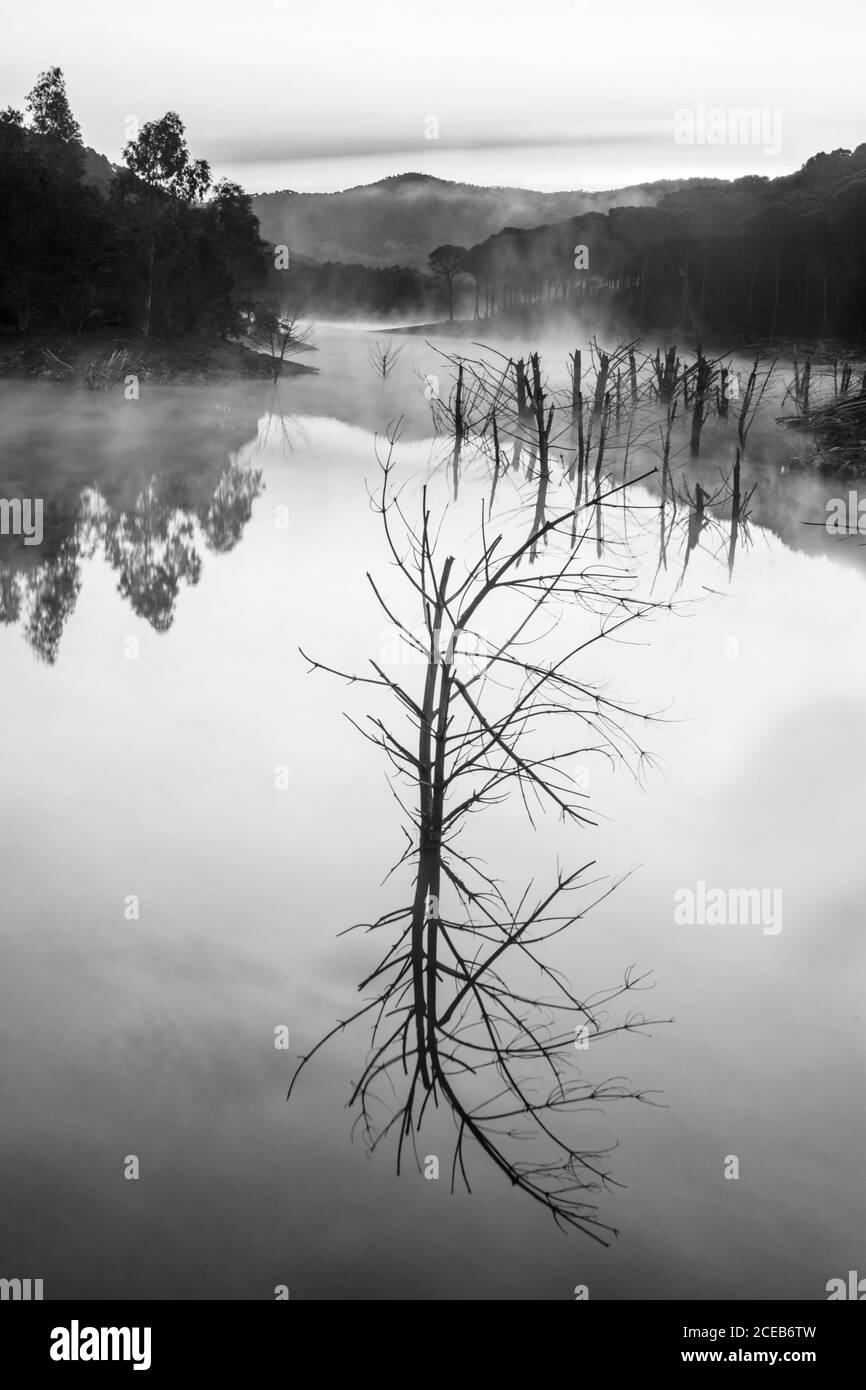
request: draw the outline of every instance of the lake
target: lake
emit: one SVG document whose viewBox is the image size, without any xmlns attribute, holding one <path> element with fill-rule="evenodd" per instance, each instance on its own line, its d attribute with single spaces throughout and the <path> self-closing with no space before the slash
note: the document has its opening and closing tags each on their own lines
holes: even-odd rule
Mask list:
<svg viewBox="0 0 866 1390">
<path fill-rule="evenodd" d="M 615 984 L 630 964 L 651 972 L 655 988 L 637 1002 L 658 1026 L 590 1048 L 585 1066 L 597 1077 L 626 1075 L 659 1105 L 624 1104 L 578 1121 L 592 1141 L 617 1144 L 611 1171 L 624 1186 L 598 1198 L 601 1217 L 620 1233 L 609 1247 L 563 1232 L 474 1150 L 467 1159 L 473 1192 L 448 1190 L 454 1126 L 439 1112 L 418 1150 L 443 1160 L 438 1182 L 407 1162 L 397 1179 L 392 1145 L 368 1154 L 345 1106 L 369 1045 L 364 1023 L 334 1038 L 285 1097 L 298 1057 L 357 1006 L 356 987 L 380 957 L 369 934 L 337 934 L 402 902 L 399 882 L 383 879 L 404 848 L 384 760 L 350 723 L 389 706 L 360 686 L 311 670 L 298 649 L 342 671 L 367 671 L 388 640 L 366 571 L 397 593 L 371 489 L 388 422 L 403 419 L 395 454 L 407 512 L 417 513 L 425 481 L 434 508 L 445 508 L 450 481 L 424 389 L 430 372 L 447 388 L 450 367 L 423 336 L 409 336 L 385 384 L 371 373 L 366 330 L 319 324 L 314 376 L 288 378 L 276 388 L 142 387 L 140 400 L 38 384 L 0 383 L 0 495 L 45 498 L 43 546 L 0 537 L 0 764 L 3 770 L 2 1097 L 3 1274 L 44 1279 L 46 1298 L 271 1299 L 282 1284 L 294 1299 L 571 1299 L 582 1284 L 592 1299 L 824 1299 L 826 1281 L 862 1264 L 864 1092 L 861 796 L 866 775 L 866 548 L 825 531 L 826 502 L 855 486 L 789 464 L 800 443 L 765 409 L 750 438 L 743 482 L 757 487 L 730 578 L 725 531 L 703 533 L 683 575 L 684 531 L 671 540 L 668 569 L 658 574 L 657 481 L 636 484 L 636 520 L 610 519 L 615 553 L 625 536 L 638 589 L 678 605 L 588 650 L 586 676 L 657 721 L 641 729 L 641 772 L 588 754 L 585 775 L 596 827 L 564 826 L 550 815 L 529 826 L 519 796 L 468 823 L 465 841 L 518 896 L 527 882 L 591 860 L 596 881 L 622 883 L 548 949 L 548 961 L 587 995 Z M 782 891 L 781 929 L 676 923 L 673 895 L 698 885 Z M 474 554 L 490 476 L 469 454 L 447 525 Z M 698 464 L 679 454 L 676 468 L 711 493 L 733 458 L 734 434 L 712 421 Z M 500 478 L 493 516 L 523 527 L 527 496 L 515 473 Z M 566 384 L 566 342 L 513 345 L 501 339 L 501 352 L 539 346 L 552 377 Z M 659 440 L 649 432 L 633 460 L 634 477 L 652 467 Z M 405 663 L 401 676 L 417 690 L 424 667 Z M 481 349 L 439 337 L 437 346 L 478 356 Z M 289 1050 L 273 1046 L 278 1027 L 289 1028 Z M 138 1181 L 123 1177 L 128 1157 L 138 1158 Z"/>
</svg>

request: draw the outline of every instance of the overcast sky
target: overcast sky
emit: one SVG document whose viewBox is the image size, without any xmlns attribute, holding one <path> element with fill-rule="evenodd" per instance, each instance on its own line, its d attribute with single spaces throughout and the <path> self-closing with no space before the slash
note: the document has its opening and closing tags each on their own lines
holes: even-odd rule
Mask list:
<svg viewBox="0 0 866 1390">
<path fill-rule="evenodd" d="M 39 0 L 39 4 L 0 0 L 0 104 L 20 107 L 39 70 L 56 63 L 64 69 L 72 107 L 88 143 L 119 162 L 128 117 L 144 121 L 177 109 L 186 124 L 191 152 L 253 192 L 285 187 L 324 192 L 413 169 L 474 183 L 509 184 L 545 189 L 618 187 L 640 180 L 693 174 L 728 177 L 749 171 L 774 176 L 797 167 L 812 153 L 866 141 L 866 86 L 861 72 L 866 20 L 857 0 L 841 0 L 826 9 L 797 0 L 724 0 L 702 6 L 683 0 L 610 0 L 605 5 L 578 0 L 370 0 L 326 0 L 140 0 Z M 674 113 L 704 108 L 760 108 L 780 124 L 781 141 L 719 144 L 674 142 Z"/>
</svg>

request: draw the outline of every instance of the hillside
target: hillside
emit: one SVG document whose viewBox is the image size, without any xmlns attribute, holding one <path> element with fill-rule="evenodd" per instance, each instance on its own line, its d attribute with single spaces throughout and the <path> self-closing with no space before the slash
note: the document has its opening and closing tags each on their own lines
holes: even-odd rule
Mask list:
<svg viewBox="0 0 866 1390">
<path fill-rule="evenodd" d="M 654 323 L 700 336 L 706 332 L 776 339 L 779 335 L 809 340 L 831 336 L 860 345 L 866 338 L 866 272 L 864 268 L 864 232 L 866 228 L 866 146 L 814 155 L 796 172 L 773 179 L 753 176 L 687 188 L 666 195 L 653 207 L 613 207 L 608 214 L 590 213 L 529 229 L 509 227 L 464 251 L 459 268 L 475 282 L 475 312 L 480 317 L 529 305 L 571 302 L 583 314 L 616 307 L 622 320 L 636 324 Z M 573 252 L 583 246 L 588 261 L 576 267 Z"/>
<path fill-rule="evenodd" d="M 403 265 L 424 268 L 431 248 L 444 243 L 470 246 L 508 227 L 527 228 L 619 206 L 651 207 L 671 192 L 713 180 L 663 180 L 595 194 L 583 191 L 545 193 L 527 189 L 486 187 L 457 183 L 411 172 L 340 192 L 324 194 L 286 191 L 252 196 L 252 207 L 259 219 L 263 236 L 270 242 L 288 245 L 293 253 L 327 261 L 376 266 Z"/>
<path fill-rule="evenodd" d="M 84 167 L 82 182 L 86 185 L 96 188 L 102 195 L 107 197 L 112 183 L 118 172 L 119 166 L 111 164 L 105 155 L 86 145 L 83 149 Z"/>
</svg>

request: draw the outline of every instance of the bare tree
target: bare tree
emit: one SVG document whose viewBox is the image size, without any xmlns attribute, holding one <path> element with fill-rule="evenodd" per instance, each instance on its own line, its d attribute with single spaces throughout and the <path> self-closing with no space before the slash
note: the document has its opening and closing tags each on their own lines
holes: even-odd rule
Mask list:
<svg viewBox="0 0 866 1390">
<path fill-rule="evenodd" d="M 270 356 L 274 384 L 279 380 L 286 357 L 293 355 L 311 343 L 313 336 L 313 326 L 302 321 L 298 310 L 281 310 L 271 303 L 255 304 L 250 317 L 247 335 L 256 348 Z"/>
<path fill-rule="evenodd" d="M 575 1136 L 575 1116 L 611 1100 L 648 1100 L 648 1094 L 621 1077 L 595 1082 L 585 1079 L 578 1064 L 583 1045 L 651 1026 L 641 1012 L 613 1020 L 606 1006 L 647 986 L 647 976 L 630 967 L 619 985 L 595 994 L 580 994 L 544 959 L 543 944 L 567 930 L 599 899 L 612 890 L 588 878 L 591 861 L 570 872 L 558 871 L 550 889 L 534 894 L 531 884 L 515 902 L 461 842 L 467 818 L 518 791 L 531 823 L 546 807 L 574 826 L 594 824 L 573 760 L 597 753 L 641 770 L 647 757 L 629 729 L 639 717 L 590 686 L 574 666 L 580 653 L 665 605 L 637 598 L 630 573 L 583 562 L 581 548 L 590 528 L 572 546 L 573 505 L 542 523 L 524 541 L 486 533 L 490 519 L 482 516 L 480 551 L 461 568 L 454 552 L 440 557 L 443 517 L 434 520 L 424 488 L 417 525 L 410 522 L 393 479 L 396 431 L 391 431 L 374 502 L 401 590 L 418 612 L 418 626 L 368 573 L 375 600 L 422 665 L 422 688 L 410 690 L 375 660 L 368 676 L 340 671 L 302 653 L 311 668 L 375 688 L 400 720 L 372 714 L 359 730 L 390 760 L 394 795 L 405 817 L 406 848 L 391 872 L 415 869 L 411 900 L 360 927 L 391 936 L 379 964 L 358 987 L 372 996 L 303 1057 L 289 1091 L 318 1047 L 359 1019 L 373 1015 L 372 1047 L 350 1097 L 372 1147 L 395 1133 L 398 1173 L 406 1145 L 413 1146 L 429 1105 L 448 1107 L 456 1127 L 450 1179 L 468 1184 L 467 1145 L 481 1151 L 511 1182 L 549 1211 L 556 1221 L 606 1243 L 612 1233 L 587 1195 L 618 1185 L 608 1171 L 607 1149 L 589 1147 Z M 591 614 L 591 632 L 555 656 L 531 655 L 565 607 Z M 522 563 L 542 540 L 563 540 L 545 572 Z M 558 752 L 548 745 L 561 723 L 565 731 Z M 524 983 L 527 970 L 537 976 L 537 991 Z M 384 1085 L 395 1100 L 386 1105 L 378 1095 Z M 598 497 L 598 504 L 623 490 L 612 487 Z"/>
<path fill-rule="evenodd" d="M 376 337 L 368 346 L 368 356 L 372 367 L 377 376 L 381 376 L 383 383 L 393 370 L 405 344 L 394 348 L 390 339 L 383 342 Z"/>
<path fill-rule="evenodd" d="M 759 370 L 761 362 L 760 353 L 755 358 L 743 395 L 741 407 L 737 423 L 738 438 L 743 457 L 745 457 L 748 435 L 754 422 L 773 375 L 778 360 L 776 356 L 766 369 L 759 387 Z"/>
</svg>

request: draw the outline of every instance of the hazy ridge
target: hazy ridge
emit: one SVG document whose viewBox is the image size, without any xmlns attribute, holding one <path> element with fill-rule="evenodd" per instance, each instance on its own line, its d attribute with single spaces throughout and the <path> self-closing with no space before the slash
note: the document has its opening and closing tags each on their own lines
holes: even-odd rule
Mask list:
<svg viewBox="0 0 866 1390">
<path fill-rule="evenodd" d="M 618 206 L 654 207 L 661 198 L 680 189 L 721 182 L 703 179 L 663 180 L 595 193 L 583 191 L 542 192 L 520 188 L 479 186 L 451 182 L 426 175 L 409 173 L 335 193 L 302 193 L 290 191 L 253 195 L 252 206 L 267 241 L 288 245 L 293 253 L 319 260 L 376 266 L 403 265 L 426 270 L 429 251 L 442 243 L 470 246 L 509 227 L 528 228 Z"/>
</svg>

